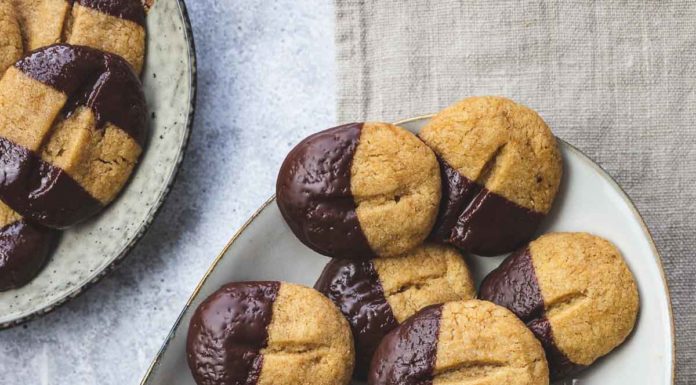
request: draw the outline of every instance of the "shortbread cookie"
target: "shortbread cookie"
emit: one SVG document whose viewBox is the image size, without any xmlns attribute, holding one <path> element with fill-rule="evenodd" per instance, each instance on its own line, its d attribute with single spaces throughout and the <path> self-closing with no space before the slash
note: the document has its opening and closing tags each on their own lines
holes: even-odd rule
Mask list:
<svg viewBox="0 0 696 385">
<path fill-rule="evenodd" d="M 11 4 L 6 0 L 0 1 L 0 75 L 23 55 L 23 48 L 22 37 L 15 11 Z"/>
<path fill-rule="evenodd" d="M 329 129 L 310 136 L 298 144 L 288 155 L 280 170 L 277 182 L 277 202 L 283 216 L 296 236 L 309 247 L 322 254 L 337 258 L 354 259 L 395 256 L 406 252 L 421 244 L 428 235 L 436 218 L 440 197 L 440 174 L 434 153 L 414 135 L 400 127 L 385 123 L 355 123 Z"/>
<path fill-rule="evenodd" d="M 553 378 L 559 378 L 576 373 L 608 353 L 623 342 L 634 327 L 639 305 L 638 291 L 632 275 L 616 247 L 604 239 L 585 233 L 553 233 L 542 236 L 506 259 L 501 266 L 489 274 L 480 287 L 480 298 L 494 302 L 509 309 L 524 321 L 540 340 L 544 346 Z"/>
<path fill-rule="evenodd" d="M 370 261 L 332 260 L 325 268 L 315 287 L 333 301 L 346 318 L 351 326 L 356 346 L 356 366 L 354 377 L 360 379 L 366 378 L 372 356 L 382 338 L 386 334 L 419 310 L 429 305 L 464 299 L 471 299 L 475 297 L 474 285 L 468 269 L 462 257 L 454 248 L 442 245 L 426 244 L 400 257 L 375 259 Z"/>
<path fill-rule="evenodd" d="M 201 303 L 194 314 L 190 323 L 187 342 L 187 360 L 197 385 L 291 385 L 302 384 L 325 385 L 345 385 L 349 383 L 354 361 L 353 344 L 349 326 L 341 314 L 329 300 L 313 289 L 283 282 L 238 282 L 224 286 Z"/>
<path fill-rule="evenodd" d="M 450 243 L 466 251 L 482 255 L 495 255 L 511 251 L 530 240 L 543 218 L 550 210 L 559 186 L 562 172 L 561 156 L 555 138 L 546 124 L 537 113 L 508 99 L 497 97 L 472 97 L 455 104 L 438 113 L 421 131 L 419 135 L 437 154 L 442 169 L 443 181 L 443 200 L 438 220 L 433 232 L 433 239 Z"/>
<path fill-rule="evenodd" d="M 373 358 L 368 381 L 368 385 L 443 385 L 447 384 L 508 385 L 549 385 L 548 369 L 543 350 L 540 344 L 522 322 L 506 309 L 485 301 L 469 300 L 430 306 L 422 310 L 387 335 L 382 341 Z"/>
<path fill-rule="evenodd" d="M 127 181 L 140 156 L 147 134 L 146 106 L 141 84 L 129 65 L 120 57 L 87 47 L 63 45 L 55 45 L 32 52 L 8 69 L 0 81 L 0 161 L 4 171 L 0 176 L 0 199 L 20 214 L 47 227 L 64 228 L 90 217 L 112 201 Z"/>
</svg>

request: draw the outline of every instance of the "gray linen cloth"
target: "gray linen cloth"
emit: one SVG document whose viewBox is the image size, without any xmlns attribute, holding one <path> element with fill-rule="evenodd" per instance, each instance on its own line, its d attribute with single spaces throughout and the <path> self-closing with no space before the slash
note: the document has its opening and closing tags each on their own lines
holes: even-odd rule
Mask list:
<svg viewBox="0 0 696 385">
<path fill-rule="evenodd" d="M 633 199 L 653 233 L 668 273 L 677 330 L 677 384 L 696 383 L 696 149 L 696 2 L 580 1 L 461 1 L 337 0 L 338 114 L 340 122 L 368 120 L 392 121 L 436 111 L 465 96 L 491 94 L 508 96 L 539 111 L 557 135 L 575 145 L 610 172 Z"/>
</svg>

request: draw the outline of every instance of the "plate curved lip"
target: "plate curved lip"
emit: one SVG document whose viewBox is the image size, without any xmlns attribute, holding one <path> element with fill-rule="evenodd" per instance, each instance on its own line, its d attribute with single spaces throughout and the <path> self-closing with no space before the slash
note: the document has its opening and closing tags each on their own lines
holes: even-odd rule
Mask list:
<svg viewBox="0 0 696 385">
<path fill-rule="evenodd" d="M 179 11 L 183 21 L 185 38 L 188 46 L 190 82 L 191 91 L 189 95 L 189 107 L 184 138 L 179 156 L 175 161 L 175 166 L 165 186 L 156 202 L 151 208 L 146 220 L 141 224 L 140 228 L 134 236 L 123 248 L 117 257 L 112 260 L 109 264 L 84 284 L 73 290 L 51 304 L 16 319 L 0 324 L 0 330 L 8 329 L 33 320 L 53 311 L 80 295 L 118 268 L 123 261 L 147 232 L 158 215 L 163 204 L 167 199 L 177 178 L 190 141 L 190 137 L 195 113 L 197 90 L 197 72 L 196 51 L 193 32 L 188 12 L 184 0 L 177 0 Z"/>
<path fill-rule="evenodd" d="M 670 322 L 671 354 L 671 365 L 670 384 L 675 385 L 676 355 L 676 347 L 675 328 L 671 296 L 661 256 L 656 246 L 651 232 L 634 203 L 626 192 L 607 171 L 576 147 L 564 140 L 557 137 L 559 141 L 576 154 L 610 182 L 621 194 L 623 199 L 627 201 L 634 216 L 647 236 L 652 250 L 657 257 L 656 260 L 667 298 L 668 312 Z M 227 252 L 239 237 L 258 216 L 275 201 L 276 195 L 274 194 L 265 201 L 233 235 L 213 261 L 196 286 L 176 319 L 165 340 L 141 380 L 140 385 L 145 385 L 149 379 L 154 369 L 159 363 L 162 357 L 185 313 L 199 293 L 203 285 Z M 427 114 L 396 121 L 392 124 L 399 125 L 432 118 L 436 114 Z"/>
</svg>

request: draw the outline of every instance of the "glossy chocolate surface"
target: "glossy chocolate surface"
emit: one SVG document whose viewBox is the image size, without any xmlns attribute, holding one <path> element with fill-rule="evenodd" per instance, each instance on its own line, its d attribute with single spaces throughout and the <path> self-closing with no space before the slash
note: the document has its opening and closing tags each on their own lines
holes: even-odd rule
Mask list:
<svg viewBox="0 0 696 385">
<path fill-rule="evenodd" d="M 277 203 L 284 218 L 298 239 L 306 245 L 319 253 L 336 258 L 364 260 L 375 256 L 360 226 L 356 212 L 356 208 L 350 187 L 351 168 L 354 153 L 358 145 L 363 123 L 354 123 L 332 128 L 310 136 L 301 142 L 289 153 L 280 169 L 276 185 Z"/>
<path fill-rule="evenodd" d="M 58 234 L 57 232 L 38 225 L 32 224 L 23 219 L 0 228 L 0 292 L 21 287 L 30 282 L 42 269 L 45 265 L 55 244 Z"/>
<path fill-rule="evenodd" d="M 33 52 L 16 62 L 15 67 L 30 77 L 68 95 L 68 101 L 64 109 L 64 114 L 69 116 L 77 107 L 84 106 L 93 110 L 99 129 L 107 122 L 114 124 L 131 136 L 142 148 L 147 138 L 147 109 L 144 95 L 140 81 L 127 62 L 119 56 L 87 47 L 57 44 Z"/>
<path fill-rule="evenodd" d="M 355 261 L 335 259 L 328 263 L 315 285 L 316 289 L 332 300 L 349 322 L 355 342 L 356 362 L 354 377 L 361 380 L 366 379 L 372 357 L 383 337 L 398 325 L 391 308 L 386 299 L 378 276 L 371 261 Z"/>
<path fill-rule="evenodd" d="M 73 0 L 81 5 L 118 18 L 132 21 L 142 26 L 145 26 L 145 10 L 140 0 Z"/>
<path fill-rule="evenodd" d="M 440 323 L 442 312 L 442 305 L 433 305 L 423 309 L 384 337 L 378 349 L 373 357 L 368 379 L 368 385 L 432 385 L 436 358 Z"/>
<path fill-rule="evenodd" d="M 44 161 L 36 154 L 0 136 L 0 193 L 0 197 L 6 204 L 25 217 L 29 218 L 43 225 L 54 228 L 65 228 L 93 215 L 102 209 L 102 205 L 61 169 Z"/>
<path fill-rule="evenodd" d="M 435 240 L 446 241 L 465 251 L 484 256 L 498 255 L 515 249 L 530 240 L 541 223 L 544 215 L 521 206 L 481 186 L 461 175 L 443 160 L 439 159 L 442 171 L 443 189 L 443 202 L 441 203 L 440 214 L 432 236 Z"/>
<path fill-rule="evenodd" d="M 272 319 L 272 308 L 280 286 L 280 282 L 240 282 L 226 285 L 211 295 L 199 305 L 190 322 L 187 341 L 187 360 L 193 376 L 198 385 L 252 385 L 257 383 L 263 363 L 263 356 L 259 351 L 267 346 L 268 334 L 267 329 Z"/>
</svg>

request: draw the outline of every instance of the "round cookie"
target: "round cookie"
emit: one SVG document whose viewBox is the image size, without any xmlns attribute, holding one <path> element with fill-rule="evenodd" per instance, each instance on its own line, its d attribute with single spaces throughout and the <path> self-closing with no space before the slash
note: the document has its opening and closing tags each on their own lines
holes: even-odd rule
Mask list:
<svg viewBox="0 0 696 385">
<path fill-rule="evenodd" d="M 527 324 L 544 346 L 549 363 L 552 378 L 556 379 L 576 373 L 611 351 L 625 340 L 635 325 L 639 304 L 638 291 L 632 275 L 616 247 L 604 239 L 585 233 L 550 233 L 539 238 L 510 256 L 495 270 L 486 277 L 480 288 L 479 297 L 508 308 Z"/>
<path fill-rule="evenodd" d="M 385 123 L 354 123 L 332 128 L 310 136 L 298 144 L 287 156 L 279 172 L 276 189 L 278 206 L 287 223 L 300 241 L 321 254 L 344 259 L 365 259 L 399 255 L 419 245 L 428 235 L 436 218 L 440 197 L 440 178 L 437 161 L 432 151 L 411 133 L 397 126 Z"/>
<path fill-rule="evenodd" d="M 473 281 L 463 258 L 454 248 L 441 245 L 427 244 L 417 248 L 402 256 L 391 258 L 382 258 L 369 261 L 357 261 L 334 259 L 328 264 L 314 287 L 334 302 L 349 322 L 355 339 L 356 365 L 354 377 L 360 379 L 366 378 L 372 356 L 382 338 L 401 323 L 421 309 L 429 305 L 464 299 L 470 299 L 476 297 Z"/>
<path fill-rule="evenodd" d="M 444 303 L 425 308 L 388 334 L 382 341 L 373 358 L 368 380 L 368 385 L 430 385 L 470 383 L 480 385 L 549 385 L 548 368 L 541 345 L 523 323 L 508 310 L 485 301 L 470 300 Z"/>
<path fill-rule="evenodd" d="M 286 384 L 345 385 L 349 383 L 354 361 L 353 341 L 347 322 L 329 300 L 313 289 L 284 282 L 239 282 L 225 285 L 201 303 L 191 319 L 187 341 L 187 361 L 197 385 L 282 385 Z"/>
<path fill-rule="evenodd" d="M 22 56 L 23 48 L 22 38 L 17 19 L 14 9 L 9 2 L 4 0 L 0 2 L 0 75 L 10 66 Z"/>
<path fill-rule="evenodd" d="M 501 97 L 471 97 L 440 111 L 418 134 L 436 153 L 440 162 L 443 181 L 443 200 L 432 236 L 434 240 L 450 243 L 466 251 L 485 256 L 496 255 L 512 251 L 530 240 L 543 218 L 550 210 L 559 186 L 562 173 L 562 161 L 556 140 L 547 125 L 537 113 L 528 108 Z"/>
<path fill-rule="evenodd" d="M 74 45 L 83 45 L 119 55 L 131 64 L 137 73 L 141 73 L 145 50 L 145 10 L 140 0 L 8 0 L 12 4 L 19 19 L 19 25 L 26 43 L 25 52 L 32 51 L 42 47 L 62 42 Z"/>
<path fill-rule="evenodd" d="M 20 214 L 42 225 L 57 228 L 67 227 L 92 216 L 113 200 L 127 181 L 140 156 L 147 134 L 147 111 L 141 83 L 128 64 L 118 56 L 86 47 L 60 44 L 44 48 L 33 52 L 8 69 L 0 81 L 0 159 L 4 172 L 0 176 L 0 199 Z"/>
<path fill-rule="evenodd" d="M 57 237 L 57 232 L 29 222 L 0 201 L 0 291 L 6 291 L 23 286 L 31 281 L 41 271 L 48 259 Z"/>
</svg>

